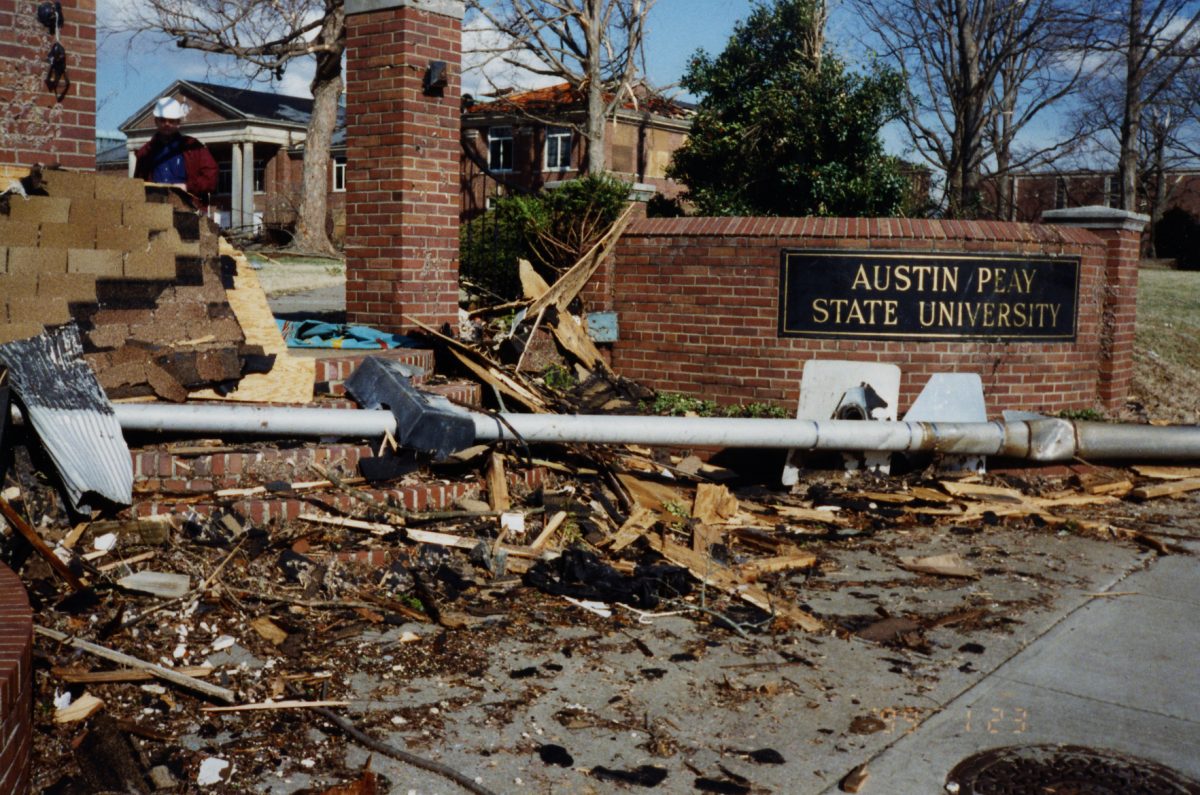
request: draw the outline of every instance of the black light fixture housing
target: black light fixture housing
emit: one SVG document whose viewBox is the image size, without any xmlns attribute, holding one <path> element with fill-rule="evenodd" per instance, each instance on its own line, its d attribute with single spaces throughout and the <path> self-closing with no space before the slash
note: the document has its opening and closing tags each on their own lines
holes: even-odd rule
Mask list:
<svg viewBox="0 0 1200 795">
<path fill-rule="evenodd" d="M 439 96 L 446 87 L 448 83 L 448 66 L 446 61 L 431 61 L 426 71 L 423 82 L 423 87 L 424 93 L 428 95 Z"/>
</svg>

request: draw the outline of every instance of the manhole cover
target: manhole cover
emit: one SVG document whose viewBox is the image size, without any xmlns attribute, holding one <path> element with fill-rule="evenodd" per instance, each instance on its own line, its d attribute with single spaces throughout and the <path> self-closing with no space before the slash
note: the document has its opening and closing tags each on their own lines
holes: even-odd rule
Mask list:
<svg viewBox="0 0 1200 795">
<path fill-rule="evenodd" d="M 959 763 L 948 775 L 946 791 L 960 795 L 1200 795 L 1200 785 L 1161 765 L 1108 751 L 1083 747 L 1046 745 L 1042 746 L 1019 746 L 994 749 L 971 756 Z"/>
</svg>

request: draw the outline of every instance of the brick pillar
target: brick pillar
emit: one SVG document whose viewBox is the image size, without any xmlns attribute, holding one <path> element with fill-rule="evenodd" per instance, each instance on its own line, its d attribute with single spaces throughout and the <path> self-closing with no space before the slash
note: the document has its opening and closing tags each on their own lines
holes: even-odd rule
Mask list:
<svg viewBox="0 0 1200 795">
<path fill-rule="evenodd" d="M 10 569 L 0 563 L 0 793 L 25 793 L 29 791 L 32 744 L 32 612 L 22 582 Z"/>
<path fill-rule="evenodd" d="M 1127 399 L 1133 376 L 1133 346 L 1135 334 L 1138 266 L 1141 247 L 1141 235 L 1150 218 L 1146 215 L 1100 206 L 1091 206 L 1048 211 L 1042 215 L 1045 223 L 1089 229 L 1105 243 L 1107 251 L 1105 274 L 1106 284 L 1101 328 L 1100 357 L 1098 364 L 1098 399 L 1109 411 L 1121 408 Z"/>
<path fill-rule="evenodd" d="M 460 79 L 463 0 L 346 0 L 347 55 L 346 104 L 348 146 L 346 205 L 346 308 L 349 321 L 396 332 L 413 328 L 402 316 L 410 316 L 432 326 L 457 322 L 458 262 Z M 434 61 L 445 62 L 445 87 L 426 88 L 425 79 Z"/>
<path fill-rule="evenodd" d="M 57 164 L 74 169 L 93 170 L 95 166 L 95 78 L 96 72 L 95 3 L 64 3 L 64 23 L 59 39 L 67 54 L 65 80 L 53 91 L 45 85 L 47 57 L 55 37 L 36 20 L 37 3 L 0 0 L 0 33 L 4 43 L 0 50 L 0 165 L 30 166 L 36 163 Z"/>
</svg>

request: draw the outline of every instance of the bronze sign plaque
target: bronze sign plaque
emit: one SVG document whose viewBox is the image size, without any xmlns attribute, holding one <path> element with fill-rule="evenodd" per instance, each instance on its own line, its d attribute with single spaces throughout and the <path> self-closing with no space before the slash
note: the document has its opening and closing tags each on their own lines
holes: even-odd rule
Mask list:
<svg viewBox="0 0 1200 795">
<path fill-rule="evenodd" d="M 866 252 L 783 249 L 781 257 L 779 336 L 860 339 L 1067 341 L 1075 340 L 1080 266 L 1079 257 L 1044 257 L 1017 255 L 919 254 L 900 252 Z"/>
</svg>

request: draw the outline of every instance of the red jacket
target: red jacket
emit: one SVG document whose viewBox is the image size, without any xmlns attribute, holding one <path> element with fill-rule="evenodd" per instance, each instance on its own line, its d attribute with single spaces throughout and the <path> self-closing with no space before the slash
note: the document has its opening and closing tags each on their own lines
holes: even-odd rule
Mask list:
<svg viewBox="0 0 1200 795">
<path fill-rule="evenodd" d="M 218 182 L 218 166 L 210 151 L 198 140 L 189 136 L 182 136 L 182 151 L 187 178 L 186 191 L 199 197 L 214 192 Z M 133 177 L 147 180 L 151 180 L 151 153 L 160 142 L 156 135 L 135 153 L 136 160 Z"/>
</svg>

